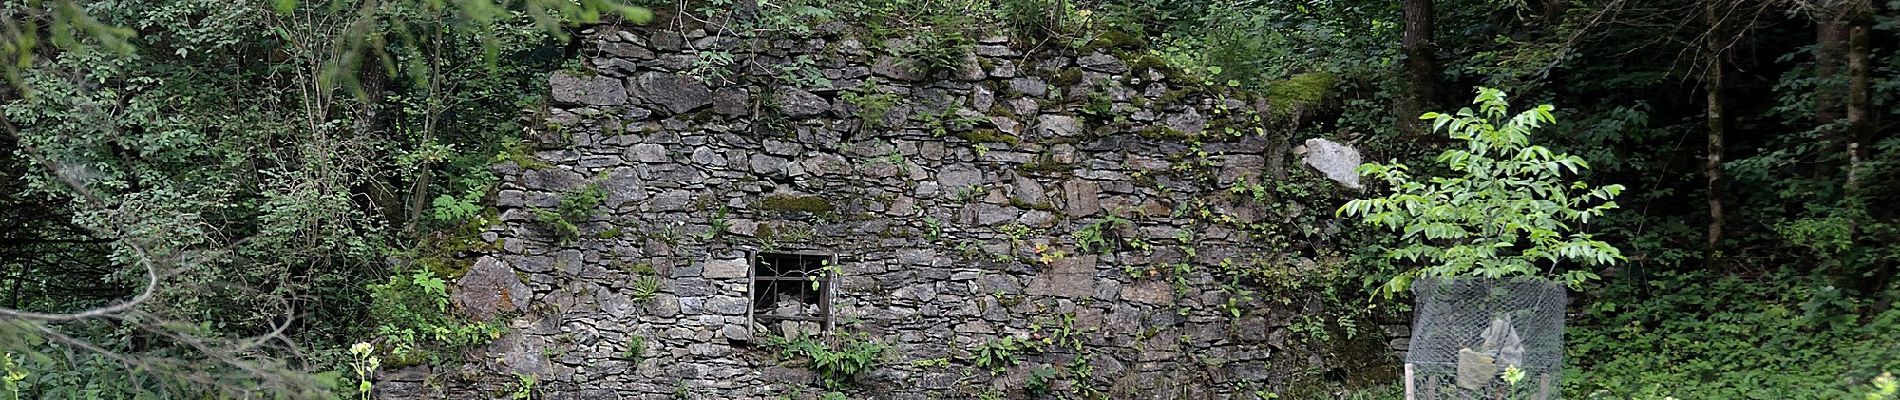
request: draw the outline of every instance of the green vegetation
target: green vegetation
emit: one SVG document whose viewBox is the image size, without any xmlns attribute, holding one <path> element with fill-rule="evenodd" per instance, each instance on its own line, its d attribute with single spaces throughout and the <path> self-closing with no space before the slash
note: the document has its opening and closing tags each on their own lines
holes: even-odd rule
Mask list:
<svg viewBox="0 0 1900 400">
<path fill-rule="evenodd" d="M 647 337 L 640 335 L 629 335 L 627 347 L 620 357 L 636 367 L 644 361 L 647 353 L 648 348 Z"/>
<path fill-rule="evenodd" d="M 1900 354 L 1893 340 L 1900 278 L 1900 211 L 1880 206 L 1900 201 L 1900 50 L 1896 2 L 1502 1 L 800 0 L 640 2 L 673 16 L 664 28 L 705 29 L 709 35 L 801 43 L 836 21 L 876 59 L 897 59 L 932 79 L 955 76 L 989 35 L 1010 36 L 1020 73 L 1045 77 L 1063 92 L 1037 100 L 1041 110 L 1084 118 L 1092 133 L 1062 141 L 1077 146 L 1133 130 L 1168 168 L 1131 174 L 1136 191 L 1159 202 L 1093 216 L 1058 216 L 1053 228 L 1008 227 L 1009 253 L 989 254 L 966 226 L 930 221 L 925 236 L 974 262 L 1047 267 L 1069 254 L 1180 255 L 1178 259 L 1122 267 L 1128 279 L 1164 282 L 1177 296 L 1220 289 L 1228 302 L 1163 310 L 1244 320 L 1266 305 L 1322 304 L 1324 312 L 1287 320 L 1296 342 L 1324 349 L 1326 361 L 1368 366 L 1341 384 L 1296 371 L 1288 388 L 1233 388 L 1267 398 L 1368 398 L 1392 394 L 1379 351 L 1359 349 L 1374 315 L 1405 311 L 1404 283 L 1419 276 L 1547 276 L 1574 284 L 1565 387 L 1568 398 L 1892 398 Z M 472 322 L 447 307 L 447 283 L 467 273 L 472 257 L 507 245 L 482 235 L 500 219 L 496 171 L 553 169 L 544 157 L 581 132 L 545 121 L 548 73 L 585 70 L 579 26 L 646 21 L 648 11 L 610 0 L 258 2 L 29 0 L 9 2 L 0 20 L 0 223 L 0 320 L 0 398 L 360 398 L 378 367 L 461 363 L 461 351 L 498 335 L 505 321 Z M 1161 124 L 1127 124 L 1106 91 L 1066 97 L 1086 74 L 1079 65 L 1032 62 L 1096 52 L 1122 59 L 1132 70 L 1104 84 L 1145 85 L 1159 77 L 1164 93 L 1127 99 L 1134 107 L 1156 111 L 1214 104 L 1204 131 L 1189 134 Z M 707 83 L 750 79 L 739 70 L 761 66 L 774 86 L 826 87 L 827 52 L 759 66 L 740 49 L 703 48 L 680 70 Z M 693 235 L 673 226 L 580 233 L 603 205 L 604 191 L 591 184 L 530 216 L 560 241 L 643 238 L 678 246 Z M 1051 382 L 1089 379 L 1086 357 L 1062 366 L 1015 358 L 1039 340 L 998 339 L 972 357 L 919 367 L 1023 368 L 1025 390 L 1069 397 Z M 1379 178 L 1363 193 L 1338 188 L 1302 167 L 1291 149 L 1312 136 L 1353 143 L 1378 163 L 1365 170 Z M 997 144 L 1036 148 L 952 107 L 906 121 L 984 154 Z M 1205 258 L 1188 229 L 1175 238 L 1116 238 L 1115 232 L 1144 218 L 1167 218 L 1260 247 L 1256 255 Z M 870 340 L 822 338 L 791 352 L 837 382 L 868 368 Z M 869 83 L 836 94 L 875 129 L 905 100 Z M 843 194 L 762 198 L 753 210 L 836 217 Z M 1272 162 L 1251 178 L 1224 176 L 1223 166 L 1252 135 L 1263 135 Z M 1500 92 L 1482 91 L 1474 111 L 1416 119 L 1426 110 L 1460 107 L 1472 87 L 1496 87 L 1532 104 L 1564 104 L 1507 115 Z M 814 236 L 809 225 L 760 225 L 758 243 L 769 248 Z M 635 300 L 654 297 L 662 278 L 636 265 L 627 277 Z M 533 376 L 503 377 L 507 397 L 526 398 L 547 388 Z M 1078 166 L 1033 156 L 1018 173 L 1060 175 Z M 1375 225 L 1339 226 L 1312 207 L 1331 207 L 1357 196 L 1341 213 Z M 733 222 L 720 210 L 700 238 L 711 242 Z M 957 201 L 978 201 L 988 189 L 942 188 Z M 1185 196 L 1179 185 L 1229 189 L 1208 199 Z M 1036 297 L 997 295 L 1003 306 L 1034 305 Z M 998 103 L 988 115 L 1029 119 Z M 1012 206 L 1049 210 L 1053 204 L 1013 201 Z"/>
<path fill-rule="evenodd" d="M 929 21 L 929 28 L 916 31 L 910 36 L 911 44 L 899 51 L 903 55 L 912 63 L 911 67 L 917 72 L 927 76 L 935 76 L 955 72 L 972 53 L 975 43 L 964 31 L 972 28 L 974 21 L 963 15 L 946 14 L 932 17 Z"/>
<path fill-rule="evenodd" d="M 824 387 L 834 390 L 850 386 L 858 375 L 878 365 L 889 347 L 862 334 L 840 333 L 833 332 L 820 335 L 781 337 L 777 336 L 767 337 L 767 345 L 777 349 L 780 360 L 802 360 L 805 367 L 817 372 Z"/>
<path fill-rule="evenodd" d="M 877 78 L 868 79 L 861 85 L 840 93 L 839 98 L 857 109 L 856 115 L 861 119 L 861 128 L 879 128 L 885 126 L 889 110 L 899 103 L 899 99 L 895 94 L 880 92 Z"/>
<path fill-rule="evenodd" d="M 993 129 L 976 129 L 955 132 L 952 136 L 977 144 L 988 143 L 1019 144 L 1020 139 L 1013 135 L 1005 134 Z"/>
<path fill-rule="evenodd" d="M 580 237 L 579 225 L 592 218 L 606 198 L 606 192 L 600 183 L 592 183 L 576 191 L 564 194 L 560 199 L 557 208 L 553 210 L 530 208 L 537 220 L 554 233 L 556 238 L 564 244 Z"/>
<path fill-rule="evenodd" d="M 392 275 L 386 283 L 369 285 L 371 318 L 381 322 L 376 331 L 383 351 L 392 366 L 405 366 L 428 362 L 438 362 L 456 351 L 491 340 L 503 333 L 504 327 L 499 324 L 471 321 L 448 312 L 449 298 L 446 282 L 426 269 L 417 269 L 409 276 Z"/>
<path fill-rule="evenodd" d="M 1900 369 L 1900 360 L 1890 355 L 1899 344 L 1900 310 L 1889 309 L 1865 319 L 1855 316 L 1853 311 L 1873 307 L 1872 300 L 1855 297 L 1821 279 L 1804 276 L 1795 268 L 1784 268 L 1758 277 L 1744 278 L 1706 271 L 1662 272 L 1643 282 L 1620 282 L 1604 285 L 1599 300 L 1583 307 L 1566 336 L 1566 358 L 1576 359 L 1564 379 L 1565 393 L 1597 394 L 1593 398 L 1746 398 L 1754 396 L 1794 399 L 1850 399 L 1875 390 L 1870 379 Z M 1640 302 L 1618 300 L 1642 297 Z"/>
<path fill-rule="evenodd" d="M 1399 274 L 1381 288 L 1388 297 L 1404 290 L 1411 280 L 1422 276 L 1445 277 L 1471 275 L 1491 278 L 1543 274 L 1569 262 L 1584 267 L 1606 267 L 1625 260 L 1617 248 L 1582 231 L 1593 218 L 1601 220 L 1607 211 L 1617 208 L 1616 198 L 1624 189 L 1620 184 L 1597 187 L 1566 177 L 1587 170 L 1589 163 L 1576 156 L 1552 152 L 1544 147 L 1530 144 L 1530 133 L 1544 124 L 1555 122 L 1550 105 L 1542 105 L 1509 117 L 1504 93 L 1493 89 L 1481 89 L 1474 102 L 1479 109 L 1464 108 L 1455 115 L 1431 113 L 1421 116 L 1465 146 L 1445 151 L 1436 159 L 1456 176 L 1413 178 L 1405 165 L 1368 163 L 1357 168 L 1359 173 L 1381 179 L 1396 192 L 1381 198 L 1352 200 L 1339 208 L 1338 214 L 1357 217 L 1365 224 L 1403 233 L 1399 239 L 1410 244 L 1387 251 L 1389 259 L 1421 263 L 1425 266 Z M 1587 268 L 1567 268 L 1557 279 L 1576 287 L 1599 277 Z"/>
<path fill-rule="evenodd" d="M 1310 72 L 1292 75 L 1288 78 L 1267 83 L 1265 89 L 1270 105 L 1277 116 L 1284 117 L 1299 113 L 1303 110 L 1315 108 L 1332 96 L 1338 82 L 1333 74 L 1322 72 Z"/>
<path fill-rule="evenodd" d="M 997 375 L 1020 362 L 1019 353 L 1028 350 L 1025 343 L 1013 336 L 1007 336 L 1000 339 L 993 340 L 978 344 L 971 349 L 970 363 L 980 369 L 986 369 Z"/>
<path fill-rule="evenodd" d="M 631 279 L 631 291 L 628 296 L 635 301 L 644 302 L 652 299 L 660 290 L 660 278 L 657 270 L 649 263 L 643 262 L 630 264 L 622 262 L 621 266 L 629 275 Z"/>
</svg>

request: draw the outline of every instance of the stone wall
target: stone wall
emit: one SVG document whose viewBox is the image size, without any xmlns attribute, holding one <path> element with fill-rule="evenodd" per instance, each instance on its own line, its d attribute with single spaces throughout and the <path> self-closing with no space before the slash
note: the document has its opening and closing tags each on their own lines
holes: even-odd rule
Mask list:
<svg viewBox="0 0 1900 400">
<path fill-rule="evenodd" d="M 479 256 L 454 289 L 457 310 L 481 319 L 503 318 L 511 330 L 458 366 L 401 369 L 384 374 L 380 388 L 392 397 L 496 397 L 517 374 L 534 375 L 547 398 L 624 399 L 698 398 L 753 399 L 812 396 L 814 374 L 796 361 L 779 361 L 750 315 L 749 255 L 758 250 L 838 255 L 830 307 L 836 332 L 860 332 L 889 347 L 878 367 L 842 391 L 858 399 L 974 398 L 991 392 L 1019 399 L 1033 369 L 1059 371 L 1051 390 L 1115 398 L 1252 398 L 1251 389 L 1280 390 L 1360 364 L 1343 339 L 1321 343 L 1290 327 L 1328 314 L 1319 296 L 1296 289 L 1304 275 L 1338 261 L 1328 242 L 1332 201 L 1344 190 L 1287 160 L 1297 149 L 1265 99 L 1183 79 L 1124 48 L 1026 51 L 1001 37 L 980 38 L 964 63 L 932 74 L 887 51 L 903 43 L 864 44 L 845 26 L 833 24 L 805 38 L 754 39 L 708 36 L 705 30 L 599 26 L 585 33 L 585 70 L 554 74 L 546 128 L 531 131 L 537 162 L 511 161 L 494 167 L 503 182 L 494 200 L 504 222 L 482 237 L 503 250 Z M 997 374 L 972 366 L 970 349 L 1005 337 L 1071 339 L 1080 344 L 1018 352 L 1022 362 Z M 537 217 L 593 183 L 605 189 L 605 203 L 568 239 Z M 1219 272 L 1239 263 L 1285 272 L 1277 280 L 1251 276 L 1242 284 Z M 866 120 L 866 97 L 893 94 L 881 120 Z M 647 273 L 658 277 L 658 292 L 643 302 L 634 283 Z M 695 55 L 729 51 L 735 63 L 711 69 Z M 637 364 L 625 354 L 637 335 L 648 347 Z M 1298 181 L 1305 193 L 1258 191 Z M 1384 339 L 1368 333 L 1375 356 Z"/>
</svg>

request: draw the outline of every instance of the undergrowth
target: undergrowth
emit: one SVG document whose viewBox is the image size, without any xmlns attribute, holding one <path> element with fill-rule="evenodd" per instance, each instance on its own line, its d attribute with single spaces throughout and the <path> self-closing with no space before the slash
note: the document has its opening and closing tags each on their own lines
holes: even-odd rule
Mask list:
<svg viewBox="0 0 1900 400">
<path fill-rule="evenodd" d="M 1705 272 L 1664 272 L 1609 280 L 1600 290 L 1589 293 L 1579 316 L 1572 318 L 1567 338 L 1564 392 L 1570 398 L 1597 399 L 1617 398 L 1802 399 L 1852 399 L 1875 389 L 1868 382 L 1885 372 L 1900 370 L 1900 357 L 1893 357 L 1900 344 L 1900 308 L 1864 316 L 1875 301 L 1847 296 L 1824 279 L 1782 271 L 1749 278 L 1720 276 Z M 1900 295 L 1890 288 L 1886 296 Z"/>
</svg>

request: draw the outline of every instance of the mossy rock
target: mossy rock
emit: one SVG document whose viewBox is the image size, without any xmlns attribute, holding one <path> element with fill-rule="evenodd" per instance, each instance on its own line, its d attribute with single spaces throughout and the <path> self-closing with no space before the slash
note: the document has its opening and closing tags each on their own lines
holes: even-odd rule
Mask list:
<svg viewBox="0 0 1900 400">
<path fill-rule="evenodd" d="M 754 236 L 760 240 L 765 241 L 769 241 L 775 239 L 777 235 L 776 233 L 776 229 L 773 224 L 760 224 L 755 231 Z"/>
<path fill-rule="evenodd" d="M 987 115 L 992 116 L 997 116 L 1013 118 L 1018 116 L 1015 111 L 1008 107 L 1004 101 L 997 101 L 989 108 Z"/>
<path fill-rule="evenodd" d="M 1028 175 L 1049 175 L 1070 173 L 1080 165 L 1077 163 L 1059 163 L 1054 161 L 1052 157 L 1044 156 L 1018 166 L 1017 170 L 1019 174 Z"/>
<path fill-rule="evenodd" d="M 1199 93 L 1199 90 L 1188 88 L 1182 88 L 1169 91 L 1157 98 L 1154 102 L 1158 106 L 1163 106 L 1179 104 L 1195 94 Z"/>
<path fill-rule="evenodd" d="M 791 212 L 802 212 L 816 214 L 827 214 L 835 211 L 834 204 L 820 197 L 811 196 L 773 195 L 767 197 L 758 203 L 755 208 L 768 211 Z"/>
<path fill-rule="evenodd" d="M 470 259 L 463 259 L 448 257 L 427 257 L 416 260 L 416 262 L 426 268 L 435 276 L 447 280 L 454 280 L 463 277 L 474 264 L 474 260 Z"/>
<path fill-rule="evenodd" d="M 1165 72 L 1170 69 L 1165 59 L 1155 55 L 1150 54 L 1146 54 L 1127 61 L 1130 68 L 1134 70 L 1161 70 Z"/>
<path fill-rule="evenodd" d="M 1138 35 L 1119 30 L 1109 30 L 1098 35 L 1087 43 L 1086 47 L 1090 49 L 1105 50 L 1121 49 L 1128 50 L 1133 50 L 1146 48 L 1148 44 L 1145 39 Z"/>
<path fill-rule="evenodd" d="M 1266 89 L 1268 99 L 1276 114 L 1286 114 L 1296 110 L 1312 108 L 1331 97 L 1336 88 L 1337 77 L 1330 73 L 1318 72 L 1296 74 L 1289 78 L 1268 83 Z"/>
<path fill-rule="evenodd" d="M 1131 105 L 1139 109 L 1144 109 L 1149 107 L 1151 103 L 1149 99 L 1141 96 L 1133 96 L 1131 100 Z"/>
<path fill-rule="evenodd" d="M 994 129 L 974 129 L 976 130 L 962 131 L 953 134 L 955 137 L 975 143 L 1004 143 L 1014 145 L 1020 143 L 1020 139 L 1012 135 L 1002 133 Z"/>
<path fill-rule="evenodd" d="M 1154 125 L 1136 132 L 1142 138 L 1158 140 L 1185 140 L 1192 139 L 1194 135 L 1161 125 Z"/>
<path fill-rule="evenodd" d="M 657 269 L 651 263 L 645 262 L 634 263 L 622 262 L 616 262 L 617 266 L 622 270 L 630 274 L 638 276 L 658 276 Z"/>
<path fill-rule="evenodd" d="M 1081 82 L 1083 77 L 1083 73 L 1081 69 L 1076 67 L 1069 67 L 1061 70 L 1053 77 L 1051 81 L 1052 85 L 1062 87 L 1072 86 Z M 1059 90 L 1059 88 L 1053 88 L 1050 90 Z"/>
</svg>

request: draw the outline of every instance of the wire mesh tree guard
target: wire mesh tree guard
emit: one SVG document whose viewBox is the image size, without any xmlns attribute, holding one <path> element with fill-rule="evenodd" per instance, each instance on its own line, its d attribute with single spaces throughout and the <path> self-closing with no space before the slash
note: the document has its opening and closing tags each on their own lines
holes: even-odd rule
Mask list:
<svg viewBox="0 0 1900 400">
<path fill-rule="evenodd" d="M 1414 282 L 1412 288 L 1417 304 L 1413 329 L 1405 365 L 1407 400 L 1466 399 L 1519 399 L 1554 400 L 1559 398 L 1563 349 L 1564 315 L 1568 295 L 1562 284 L 1545 279 L 1526 277 L 1497 279 L 1491 278 L 1461 277 L 1457 278 L 1422 278 Z"/>
</svg>

